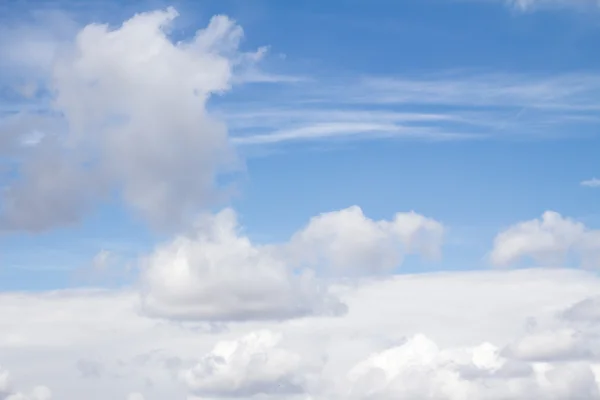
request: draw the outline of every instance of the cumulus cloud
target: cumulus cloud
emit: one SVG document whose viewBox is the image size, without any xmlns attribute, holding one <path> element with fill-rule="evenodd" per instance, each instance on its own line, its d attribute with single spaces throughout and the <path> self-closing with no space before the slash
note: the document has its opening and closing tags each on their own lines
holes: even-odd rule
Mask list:
<svg viewBox="0 0 600 400">
<path fill-rule="evenodd" d="M 79 31 L 70 50 L 59 52 L 54 61 L 51 81 L 54 109 L 63 116 L 69 127 L 49 142 L 60 149 L 32 153 L 24 160 L 20 179 L 8 192 L 4 199 L 3 220 L 10 229 L 39 230 L 78 220 L 103 195 L 115 189 L 133 210 L 158 227 L 172 226 L 221 198 L 223 193 L 215 182 L 220 175 L 235 170 L 240 164 L 229 142 L 226 126 L 210 115 L 205 107 L 211 96 L 229 90 L 235 70 L 261 58 L 239 52 L 238 47 L 243 35 L 242 28 L 225 16 L 216 16 L 189 41 L 174 42 L 169 34 L 171 24 L 178 15 L 174 8 L 138 14 L 114 29 L 107 25 L 91 24 Z M 44 139 L 38 146 L 47 146 Z"/>
<path fill-rule="evenodd" d="M 401 266 L 403 252 L 415 252 L 438 257 L 442 241 L 443 228 L 440 223 L 414 213 L 399 213 L 390 221 L 374 221 L 364 216 L 360 208 L 355 206 L 347 209 L 323 214 L 313 219 L 286 243 L 266 245 L 256 245 L 240 232 L 235 212 L 229 208 L 213 216 L 207 215 L 200 219 L 194 235 L 182 235 L 159 247 L 142 261 L 141 282 L 144 309 L 151 315 L 181 319 L 218 320 L 241 319 L 283 319 L 314 314 L 339 314 L 346 308 L 329 293 L 324 276 L 369 275 Z"/>
<path fill-rule="evenodd" d="M 584 224 L 562 216 L 556 212 L 548 211 L 542 215 L 541 219 L 535 219 L 519 223 L 503 231 L 496 236 L 490 258 L 494 265 L 507 265 L 526 257 L 532 258 L 536 262 L 548 265 L 564 264 L 568 256 L 573 255 L 577 257 L 582 265 L 586 267 L 597 268 L 600 264 L 600 231 L 587 228 Z"/>
<path fill-rule="evenodd" d="M 300 259 L 317 266 L 321 265 L 335 273 L 344 275 L 368 272 L 372 273 L 389 272 L 401 264 L 403 255 L 407 253 L 415 253 L 434 258 L 440 257 L 444 230 L 441 223 L 413 212 L 407 213 L 397 213 L 392 220 L 375 221 L 365 216 L 358 205 L 340 211 L 324 213 L 311 219 L 307 225 L 293 236 L 290 242 L 291 251 Z"/>
<path fill-rule="evenodd" d="M 357 399 L 395 399 L 399 398 L 440 399 L 509 399 L 538 398 L 548 399 L 577 398 L 595 399 L 600 397 L 593 373 L 589 366 L 574 365 L 551 367 L 523 363 L 504 358 L 496 346 L 486 343 L 472 348 L 442 349 L 434 342 L 423 335 L 415 335 L 402 344 L 371 356 L 353 368 L 348 377 L 351 383 L 346 398 Z"/>
<path fill-rule="evenodd" d="M 275 248 L 253 245 L 247 237 L 239 235 L 236 216 L 233 210 L 227 209 L 214 216 L 206 216 L 199 224 L 198 231 L 194 237 L 181 236 L 158 248 L 144 260 L 141 275 L 144 309 L 152 315 L 183 319 L 219 320 L 224 319 L 282 319 L 314 313 L 336 312 L 343 306 L 328 294 L 325 288 L 320 286 L 310 271 L 300 271 L 296 273 L 285 264 L 285 260 L 278 256 Z"/>
<path fill-rule="evenodd" d="M 291 395 L 303 393 L 307 390 L 307 375 L 310 371 L 310 367 L 306 364 L 307 358 L 286 349 L 280 346 L 281 334 L 266 330 L 260 330 L 246 335 L 236 340 L 219 342 L 210 353 L 206 355 L 193 367 L 181 373 L 183 380 L 194 394 L 204 396 L 246 398 L 258 395 Z"/>
</svg>

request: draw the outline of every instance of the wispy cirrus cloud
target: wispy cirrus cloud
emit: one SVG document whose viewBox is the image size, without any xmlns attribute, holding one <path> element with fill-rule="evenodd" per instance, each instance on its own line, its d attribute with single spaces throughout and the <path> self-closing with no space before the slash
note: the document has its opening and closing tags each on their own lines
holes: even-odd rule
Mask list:
<svg viewBox="0 0 600 400">
<path fill-rule="evenodd" d="M 294 84 L 275 87 L 259 99 L 222 103 L 219 109 L 231 130 L 234 144 L 254 145 L 323 140 L 363 140 L 386 139 L 439 140 L 466 140 L 492 138 L 515 139 L 538 139 L 562 137 L 577 132 L 581 134 L 593 134 L 600 122 L 597 112 L 600 108 L 600 75 L 582 73 L 552 76 L 539 76 L 479 73 L 454 73 L 431 76 L 401 77 L 396 76 L 348 77 L 341 79 L 316 78 L 299 85 Z"/>
<path fill-rule="evenodd" d="M 600 5 L 599 0 L 469 0 L 467 1 L 492 2 L 501 2 L 512 8 L 523 12 L 543 9 L 580 8 L 587 8 Z"/>
</svg>

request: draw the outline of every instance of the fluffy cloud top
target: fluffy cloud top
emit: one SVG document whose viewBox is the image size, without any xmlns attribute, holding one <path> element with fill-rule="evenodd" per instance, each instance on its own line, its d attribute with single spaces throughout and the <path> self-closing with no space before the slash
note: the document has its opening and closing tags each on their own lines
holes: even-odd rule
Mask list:
<svg viewBox="0 0 600 400">
<path fill-rule="evenodd" d="M 169 34 L 170 26 L 178 14 L 172 7 L 165 10 L 138 14 L 113 30 L 108 25 L 90 24 L 79 32 L 70 51 L 57 52 L 51 80 L 54 110 L 64 117 L 69 129 L 46 132 L 44 137 L 23 161 L 19 179 L 4 194 L 2 221 L 8 229 L 41 230 L 76 221 L 97 201 L 112 190 L 117 190 L 129 206 L 156 226 L 173 226 L 220 198 L 215 182 L 218 175 L 238 166 L 237 159 L 229 142 L 226 126 L 208 114 L 205 106 L 212 94 L 226 92 L 231 84 L 234 69 L 256 61 L 262 52 L 253 56 L 237 51 L 244 31 L 226 16 L 214 16 L 206 28 L 198 31 L 191 41 L 173 42 Z"/>
<path fill-rule="evenodd" d="M 342 306 L 338 301 L 330 297 L 325 288 L 321 287 L 309 271 L 294 272 L 277 253 L 276 248 L 253 245 L 247 237 L 240 236 L 236 216 L 233 210 L 227 209 L 214 216 L 206 216 L 198 225 L 198 230 L 193 237 L 181 236 L 160 247 L 144 261 L 141 274 L 144 309 L 153 315 L 183 319 L 219 320 L 228 319 L 282 319 L 316 313 L 338 312 Z"/>
<path fill-rule="evenodd" d="M 311 314 L 338 314 L 346 308 L 329 293 L 322 275 L 346 276 L 353 274 L 367 275 L 382 271 L 388 271 L 400 265 L 404 252 L 416 252 L 433 256 L 439 255 L 444 227 L 439 223 L 415 213 L 397 214 L 392 221 L 374 221 L 364 216 L 361 209 L 355 206 L 344 210 L 326 213 L 314 218 L 287 243 L 267 245 L 256 245 L 240 233 L 235 212 L 229 208 L 213 216 L 205 216 L 199 220 L 195 233 L 190 236 L 181 236 L 159 247 L 143 261 L 141 276 L 144 309 L 152 315 L 181 319 L 218 320 L 243 319 L 283 319 Z"/>
<path fill-rule="evenodd" d="M 595 268 L 600 267 L 600 231 L 588 229 L 581 223 L 562 216 L 556 212 L 548 211 L 543 214 L 541 219 L 536 219 L 519 223 L 498 234 L 494 241 L 494 246 L 490 257 L 493 264 L 498 265 L 507 265 L 515 262 L 524 257 L 529 257 L 539 263 L 546 264 L 564 264 L 570 254 L 577 256 L 583 266 Z"/>
<path fill-rule="evenodd" d="M 353 368 L 349 374 L 351 384 L 347 398 L 356 399 L 449 399 L 514 399 L 535 398 L 552 399 L 573 398 L 598 399 L 600 395 L 592 370 L 586 366 L 573 365 L 552 367 L 522 363 L 502 357 L 498 348 L 488 343 L 472 348 L 440 349 L 433 341 L 422 335 L 416 335 L 401 345 L 373 355 Z"/>
<path fill-rule="evenodd" d="M 182 373 L 182 378 L 195 395 L 227 397 L 248 398 L 257 395 L 291 395 L 306 392 L 306 375 L 308 371 L 305 359 L 300 355 L 280 347 L 281 335 L 267 330 L 261 330 L 249 334 L 236 340 L 219 342 L 211 352 L 203 357 L 194 367 Z"/>
<path fill-rule="evenodd" d="M 404 253 L 415 253 L 433 258 L 440 257 L 444 230 L 443 226 L 438 222 L 413 212 L 407 213 L 397 213 L 392 220 L 375 221 L 366 217 L 358 206 L 354 206 L 337 212 L 324 213 L 311 219 L 307 226 L 293 236 L 290 242 L 290 251 L 299 259 L 314 265 L 322 265 L 332 270 L 333 273 L 347 275 L 354 273 L 370 273 L 389 272 L 400 265 Z"/>
</svg>

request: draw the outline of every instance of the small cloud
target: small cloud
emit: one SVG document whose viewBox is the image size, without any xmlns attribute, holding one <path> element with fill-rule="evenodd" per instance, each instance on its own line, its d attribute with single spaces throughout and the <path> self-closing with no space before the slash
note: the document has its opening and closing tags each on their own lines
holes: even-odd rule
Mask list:
<svg viewBox="0 0 600 400">
<path fill-rule="evenodd" d="M 596 188 L 596 187 L 600 187 L 600 179 L 596 178 L 592 178 L 592 179 L 582 181 L 580 184 L 581 184 L 581 186 Z"/>
<path fill-rule="evenodd" d="M 568 7 L 571 8 L 591 6 L 595 6 L 599 4 L 596 0 L 504 0 L 507 5 L 520 11 L 530 11 L 536 9 L 553 7 L 554 8 L 564 8 Z"/>
<path fill-rule="evenodd" d="M 546 211 L 541 218 L 520 222 L 499 233 L 494 240 L 494 246 L 490 256 L 492 264 L 499 266 L 512 264 L 522 259 L 529 258 L 537 264 L 546 266 L 563 265 L 568 261 L 570 257 L 575 257 L 583 267 L 599 268 L 600 262 L 600 230 L 589 228 L 582 223 L 553 211 Z"/>
</svg>

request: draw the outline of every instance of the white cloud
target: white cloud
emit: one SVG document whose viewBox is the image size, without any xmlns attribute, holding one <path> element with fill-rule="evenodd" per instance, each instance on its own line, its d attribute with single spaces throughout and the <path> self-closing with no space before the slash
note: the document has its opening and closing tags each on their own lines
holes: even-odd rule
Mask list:
<svg viewBox="0 0 600 400">
<path fill-rule="evenodd" d="M 600 4 L 597 0 L 504 0 L 508 5 L 522 11 L 527 11 L 540 8 L 553 8 L 557 7 L 561 8 L 570 7 L 575 7 L 596 6 Z"/>
<path fill-rule="evenodd" d="M 600 393 L 590 366 L 552 366 L 544 368 L 539 366 L 518 362 L 502 357 L 498 348 L 488 342 L 472 348 L 456 348 L 440 349 L 433 341 L 422 335 L 415 335 L 403 344 L 374 355 L 351 369 L 349 378 L 351 382 L 346 398 L 355 399 L 395 399 L 399 398 L 440 399 L 513 399 L 534 398 L 547 399 L 580 398 L 592 399 L 600 398 Z"/>
<path fill-rule="evenodd" d="M 315 77 L 312 82 L 276 88 L 263 96 L 233 104 L 225 103 L 222 113 L 234 132 L 233 142 L 239 145 L 265 145 L 290 142 L 298 143 L 319 141 L 403 139 L 420 140 L 478 140 L 494 137 L 520 137 L 524 135 L 541 139 L 563 135 L 567 128 L 577 126 L 580 131 L 595 129 L 600 121 L 597 115 L 600 78 L 593 74 L 572 74 L 547 76 L 487 73 L 482 72 L 468 74 L 455 72 L 412 76 L 385 76 Z M 272 104 L 286 104 L 275 108 Z"/>
<path fill-rule="evenodd" d="M 391 271 L 401 265 L 404 253 L 416 253 L 432 257 L 440 257 L 443 233 L 443 226 L 438 222 L 415 213 L 397 213 L 391 221 L 374 221 L 366 217 L 359 207 L 354 206 L 340 211 L 325 213 L 311 219 L 308 225 L 293 235 L 288 243 L 257 245 L 241 234 L 234 211 L 228 208 L 213 216 L 205 215 L 197 224 L 196 231 L 191 235 L 182 235 L 159 247 L 142 261 L 141 282 L 144 309 L 151 315 L 170 318 L 208 320 L 284 319 L 312 314 L 339 314 L 345 307 L 330 294 L 324 276 L 342 277 L 368 275 Z"/>
<path fill-rule="evenodd" d="M 127 291 L 107 291 L 73 290 L 48 293 L 3 293 L 0 297 L 0 349 L 3 364 L 13 372 L 22 388 L 34 387 L 39 382 L 50 383 L 54 398 L 99 400 L 125 398 L 135 390 L 148 399 L 185 398 L 194 395 L 187 383 L 197 384 L 195 395 L 201 398 L 229 398 L 246 393 L 240 398 L 288 400 L 394 399 L 413 390 L 423 398 L 462 400 L 477 398 L 485 399 L 526 398 L 561 400 L 565 398 L 595 398 L 598 389 L 593 377 L 599 376 L 595 359 L 579 357 L 576 362 L 568 358 L 549 358 L 543 363 L 517 359 L 501 350 L 528 334 L 528 319 L 535 318 L 541 331 L 552 331 L 552 324 L 543 322 L 557 317 L 566 326 L 558 326 L 556 347 L 561 348 L 560 332 L 564 329 L 582 329 L 588 339 L 600 332 L 596 323 L 563 321 L 562 311 L 583 299 L 597 295 L 600 282 L 595 274 L 579 271 L 535 270 L 463 272 L 402 276 L 336 288 L 337 293 L 350 309 L 343 317 L 309 317 L 286 321 L 265 321 L 228 324 L 228 329 L 215 331 L 198 324 L 158 323 L 137 313 L 135 293 Z M 94 379 L 82 379 L 75 365 L 80 359 L 101 360 L 105 373 Z M 301 387 L 303 394 L 273 393 L 272 388 Z"/>
<path fill-rule="evenodd" d="M 537 10 L 552 9 L 584 9 L 591 6 L 592 7 L 600 5 L 599 0 L 466 0 L 468 1 L 472 1 L 492 3 L 504 3 L 509 7 L 521 12 L 528 12 Z"/>
<path fill-rule="evenodd" d="M 324 213 L 311 219 L 307 226 L 294 234 L 290 242 L 291 252 L 299 259 L 343 275 L 368 272 L 373 273 L 390 272 L 402 263 L 402 258 L 405 253 L 416 253 L 432 258 L 440 258 L 444 231 L 443 224 L 413 212 L 407 213 L 397 213 L 392 220 L 375 221 L 366 217 L 357 205 L 340 211 Z"/>
<path fill-rule="evenodd" d="M 172 7 L 165 10 L 138 14 L 112 30 L 108 25 L 90 24 L 78 32 L 72 49 L 55 54 L 52 72 L 53 108 L 64 116 L 69 127 L 68 134 L 63 132 L 52 141 L 54 147 L 46 152 L 34 152 L 23 161 L 24 177 L 9 189 L 5 198 L 4 217 L 6 228 L 40 230 L 76 220 L 113 188 L 119 190 L 127 204 L 139 214 L 157 226 L 176 226 L 186 218 L 220 199 L 224 194 L 215 182 L 220 173 L 234 171 L 240 165 L 229 142 L 226 126 L 209 114 L 205 106 L 211 96 L 229 90 L 235 69 L 244 67 L 258 58 L 239 52 L 238 47 L 243 35 L 242 29 L 226 16 L 214 16 L 206 28 L 198 31 L 192 40 L 174 43 L 168 34 L 171 24 L 178 14 Z M 46 153 L 57 154 L 62 173 L 56 175 Z M 45 139 L 36 147 L 45 147 Z M 53 171 L 50 185 L 48 171 Z M 45 207 L 38 207 L 37 202 L 44 202 Z"/>
<path fill-rule="evenodd" d="M 267 330 L 252 332 L 237 340 L 219 342 L 211 352 L 203 357 L 197 364 L 190 369 L 183 371 L 182 378 L 194 394 L 204 396 L 247 398 L 257 395 L 290 395 L 304 393 L 307 388 L 307 374 L 310 368 L 306 364 L 306 358 L 296 353 L 286 350 L 280 346 L 281 335 Z"/>
<path fill-rule="evenodd" d="M 0 400 L 52 400 L 52 395 L 51 390 L 44 386 L 35 386 L 28 395 L 16 390 L 12 381 L 11 374 L 5 369 L 0 366 Z"/>
<path fill-rule="evenodd" d="M 519 223 L 499 233 L 494 240 L 494 246 L 490 256 L 492 263 L 496 265 L 507 265 L 515 262 L 525 257 L 529 257 L 539 263 L 553 266 L 564 264 L 568 256 L 573 255 L 577 256 L 582 266 L 596 268 L 600 266 L 600 231 L 590 229 L 581 223 L 562 216 L 556 212 L 548 211 L 543 214 L 541 219 L 535 219 Z"/>
<path fill-rule="evenodd" d="M 227 209 L 214 216 L 207 216 L 200 222 L 194 237 L 181 236 L 159 247 L 143 261 L 141 276 L 144 309 L 153 315 L 175 318 L 216 320 L 225 319 L 263 319 L 296 317 L 316 312 L 338 312 L 342 306 L 326 292 L 326 288 L 320 287 L 309 271 L 300 271 L 296 274 L 276 252 L 275 248 L 253 245 L 247 237 L 240 236 L 234 210 Z"/>
<path fill-rule="evenodd" d="M 589 347 L 589 339 L 579 331 L 572 329 L 560 329 L 529 334 L 512 343 L 505 349 L 505 353 L 513 358 L 529 361 L 546 362 L 583 359 L 595 356 Z"/>
<path fill-rule="evenodd" d="M 600 179 L 594 178 L 591 179 L 582 181 L 580 184 L 583 186 L 595 188 L 598 187 L 600 187 Z"/>
</svg>

